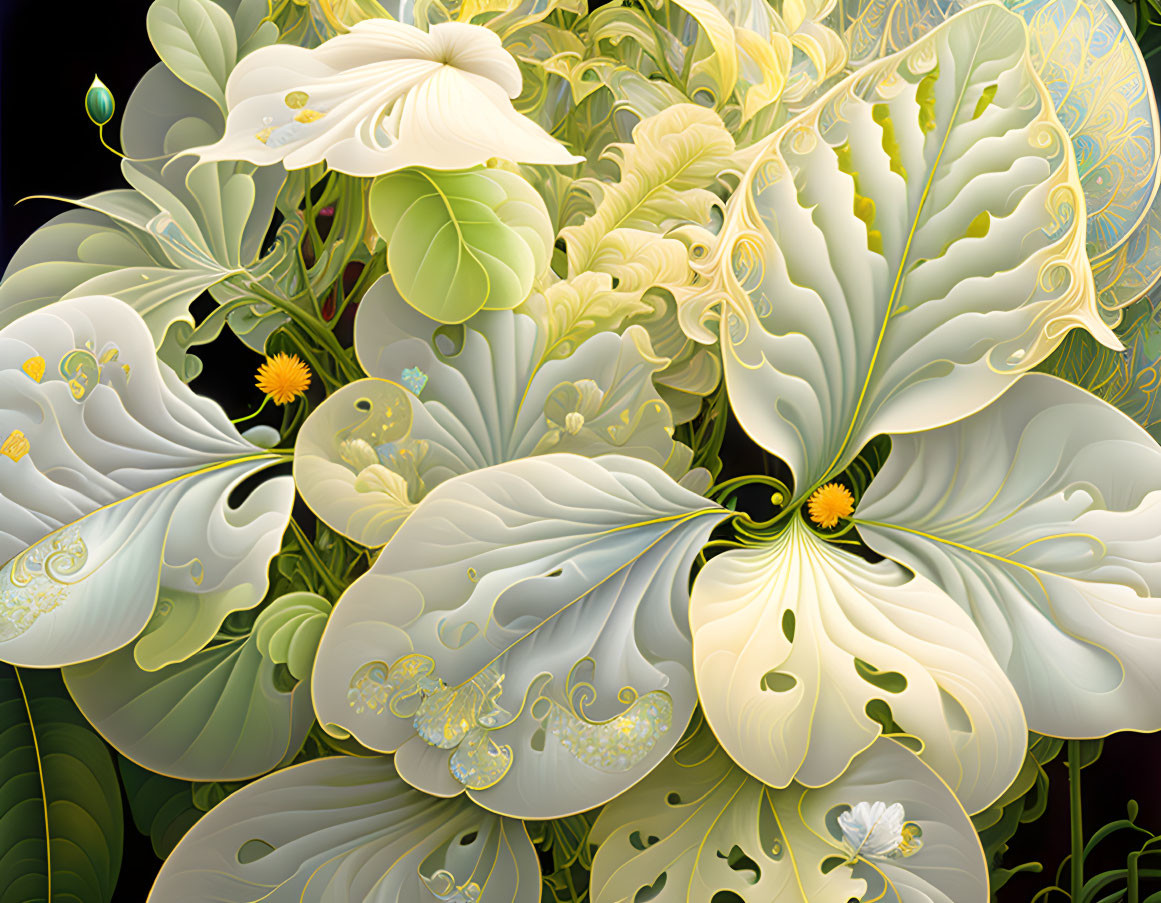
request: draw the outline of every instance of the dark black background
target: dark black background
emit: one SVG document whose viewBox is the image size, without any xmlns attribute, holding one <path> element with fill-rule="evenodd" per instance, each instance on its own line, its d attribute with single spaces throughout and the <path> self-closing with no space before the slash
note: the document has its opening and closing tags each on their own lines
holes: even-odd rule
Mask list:
<svg viewBox="0 0 1161 903">
<path fill-rule="evenodd" d="M 120 115 L 135 83 L 157 59 L 144 30 L 148 0 L 0 0 L 0 261 L 6 262 L 22 241 L 41 223 L 66 208 L 56 201 L 32 200 L 17 205 L 19 198 L 37 193 L 76 197 L 123 186 L 117 159 L 98 144 L 97 132 L 84 113 L 83 98 L 94 74 L 98 74 L 117 98 L 117 113 L 106 134 L 115 147 Z M 1136 798 L 1141 804 L 1141 823 L 1161 831 L 1161 735 L 1122 734 L 1110 739 L 1099 763 L 1084 773 L 1084 808 L 1088 831 L 1122 815 L 1127 799 Z M 1050 873 L 1068 852 L 1069 825 L 1066 771 L 1060 760 L 1051 765 L 1052 795 L 1046 817 L 1018 834 L 1007 864 L 1039 859 Z M 238 345 L 223 371 L 221 363 L 194 384 L 202 391 L 210 391 L 235 417 L 255 403 L 250 374 L 260 359 Z M 119 903 L 143 902 L 159 865 L 148 840 L 133 829 L 126 803 L 125 855 L 115 900 Z M 738 431 L 730 435 L 724 454 L 733 473 L 761 472 L 761 460 L 747 460 L 757 449 Z M 1016 877 L 1000 894 L 1002 903 L 1025 903 L 1048 882 L 1048 874 Z M 1123 866 L 1124 849 L 1116 849 L 1092 863 L 1089 873 Z"/>
</svg>

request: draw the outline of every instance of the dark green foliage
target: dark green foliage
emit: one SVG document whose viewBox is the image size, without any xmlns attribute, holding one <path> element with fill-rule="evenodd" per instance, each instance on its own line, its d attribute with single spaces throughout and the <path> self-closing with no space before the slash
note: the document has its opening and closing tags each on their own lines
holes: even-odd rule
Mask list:
<svg viewBox="0 0 1161 903">
<path fill-rule="evenodd" d="M 592 850 L 588 843 L 588 836 L 598 810 L 554 820 L 527 823 L 529 835 L 540 853 L 542 872 L 542 903 L 584 903 L 589 900 L 589 874 L 592 863 Z"/>
<path fill-rule="evenodd" d="M 1043 816 L 1048 802 L 1049 779 L 1044 767 L 1059 754 L 1064 741 L 1032 734 L 1023 766 L 1015 781 L 1002 797 L 987 809 L 973 816 L 973 822 L 979 834 L 989 869 L 992 895 L 994 900 L 997 893 L 1015 873 L 1024 871 L 1039 872 L 1042 868 L 1040 863 L 1031 862 L 1014 865 L 1004 863 L 1004 855 L 1008 850 L 1008 844 L 1022 826 L 1030 824 Z"/>
<path fill-rule="evenodd" d="M 193 795 L 194 784 L 156 774 L 140 767 L 124 757 L 118 756 L 118 765 L 125 789 L 133 822 L 139 832 L 150 837 L 154 851 L 160 859 L 166 858 L 181 838 L 203 814 L 203 810 L 195 805 Z"/>
<path fill-rule="evenodd" d="M 0 839 L 0 903 L 37 903 L 51 900 L 102 903 L 111 899 L 122 862 L 123 816 L 116 772 L 107 746 L 82 717 L 65 690 L 59 672 L 15 668 L 0 663 Z"/>
</svg>

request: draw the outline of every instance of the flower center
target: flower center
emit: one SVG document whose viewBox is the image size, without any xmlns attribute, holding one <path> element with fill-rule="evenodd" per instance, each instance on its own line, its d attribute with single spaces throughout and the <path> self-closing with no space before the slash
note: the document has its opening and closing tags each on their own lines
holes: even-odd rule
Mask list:
<svg viewBox="0 0 1161 903">
<path fill-rule="evenodd" d="M 814 523 L 826 529 L 833 528 L 841 518 L 848 517 L 854 510 L 853 496 L 846 487 L 837 483 L 829 483 L 816 490 L 810 497 L 808 501 L 809 516 Z"/>
<path fill-rule="evenodd" d="M 256 382 L 257 387 L 277 405 L 283 405 L 304 393 L 310 384 L 310 369 L 296 356 L 279 352 L 273 357 L 269 357 L 258 370 Z"/>
</svg>

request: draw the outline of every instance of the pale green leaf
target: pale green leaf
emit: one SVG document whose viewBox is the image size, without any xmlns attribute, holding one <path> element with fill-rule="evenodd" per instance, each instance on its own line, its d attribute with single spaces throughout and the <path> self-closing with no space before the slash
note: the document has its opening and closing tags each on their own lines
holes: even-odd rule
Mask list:
<svg viewBox="0 0 1161 903">
<path fill-rule="evenodd" d="M 158 342 L 172 324 L 188 317 L 189 306 L 205 289 L 229 275 L 229 270 L 210 261 L 190 262 L 189 266 L 175 267 L 164 250 L 164 237 L 151 234 L 148 229 L 138 229 L 90 208 L 62 213 L 35 231 L 14 255 L 0 285 L 0 324 L 6 325 L 26 313 L 37 310 L 63 298 L 99 294 L 116 296 L 134 308 L 144 319 Z M 134 191 L 119 192 L 136 202 L 139 197 Z M 150 219 L 159 213 L 149 204 Z M 85 199 L 100 204 L 97 198 Z"/>
<path fill-rule="evenodd" d="M 892 437 L 891 455 L 867 490 L 854 516 L 866 544 L 936 582 L 971 616 L 1020 695 L 1032 731 L 1062 737 L 1097 737 L 1121 730 L 1151 731 L 1161 727 L 1161 713 L 1153 702 L 1161 691 L 1161 560 L 1156 553 L 1161 527 L 1161 446 L 1114 407 L 1055 377 L 1031 373 L 984 411 L 934 432 Z"/>
<path fill-rule="evenodd" d="M 353 903 L 438 903 L 455 899 L 533 903 L 540 901 L 540 874 L 536 853 L 521 822 L 486 812 L 464 799 L 438 800 L 415 791 L 398 777 L 389 758 L 343 756 L 319 759 L 287 768 L 241 788 L 211 810 L 186 835 L 162 867 L 148 899 L 152 903 L 183 903 L 192 899 L 234 903 L 300 903 L 304 900 L 341 900 Z"/>
<path fill-rule="evenodd" d="M 225 88 L 228 77 L 237 60 L 237 40 L 233 22 L 227 12 L 211 0 L 155 0 L 148 11 L 146 25 L 150 40 L 162 61 L 177 78 L 213 100 L 224 113 L 226 109 Z"/>
<path fill-rule="evenodd" d="M 153 671 L 143 670 L 135 659 L 132 645 L 92 661 L 63 669 L 68 690 L 87 719 L 117 751 L 140 766 L 169 777 L 193 781 L 239 780 L 265 773 L 298 750 L 313 720 L 308 682 L 296 682 L 279 674 L 279 663 L 260 649 L 260 625 L 272 608 L 275 619 L 280 617 L 277 600 L 262 614 L 250 635 L 217 641 L 184 660 Z"/>
<path fill-rule="evenodd" d="M 649 772 L 675 744 L 697 701 L 689 662 L 688 605 L 689 572 L 694 556 L 726 511 L 681 487 L 651 464 L 613 454 L 591 460 L 566 453 L 502 463 L 449 480 L 430 493 L 382 550 L 371 569 L 342 595 L 322 640 L 312 679 L 319 723 L 332 732 L 348 731 L 368 748 L 397 752 L 396 764 L 405 780 L 438 796 L 464 792 L 490 810 L 525 817 L 556 817 L 583 811 L 614 797 Z"/>
<path fill-rule="evenodd" d="M 295 681 L 308 681 L 321 636 L 332 608 L 331 604 L 321 596 L 308 592 L 291 592 L 277 598 L 261 612 L 254 626 L 253 632 L 259 652 L 272 663 L 285 665 Z"/>
<path fill-rule="evenodd" d="M 249 164 L 224 163 L 192 168 L 189 160 L 172 161 L 170 155 L 217 133 L 220 113 L 212 102 L 177 79 L 161 64 L 145 74 L 130 98 L 121 125 L 123 145 L 128 156 L 150 162 L 123 162 L 122 172 L 136 190 L 115 190 L 70 202 L 82 208 L 59 215 L 37 230 L 12 256 L 0 285 L 0 326 L 61 299 L 100 294 L 122 299 L 145 319 L 161 358 L 187 380 L 199 373 L 201 362 L 185 353 L 194 337 L 190 304 L 208 289 L 220 304 L 245 298 L 239 287 L 227 284 L 235 277 L 274 275 L 285 288 L 294 289 L 298 272 L 285 272 L 303 227 L 294 218 L 282 224 L 271 248 L 263 248 L 277 195 L 286 173 L 276 166 L 257 171 Z M 246 342 L 260 351 L 268 331 L 247 330 L 235 315 L 229 322 Z M 264 305 L 257 318 L 280 324 L 285 316 Z"/>
<path fill-rule="evenodd" d="M 370 216 L 376 230 L 387 242 L 388 268 L 399 294 L 420 312 L 444 323 L 462 322 L 482 308 L 509 309 L 524 301 L 532 289 L 534 280 L 546 269 L 552 247 L 551 224 L 543 201 L 525 179 L 501 169 L 446 172 L 412 169 L 381 176 L 370 190 Z"/>
</svg>

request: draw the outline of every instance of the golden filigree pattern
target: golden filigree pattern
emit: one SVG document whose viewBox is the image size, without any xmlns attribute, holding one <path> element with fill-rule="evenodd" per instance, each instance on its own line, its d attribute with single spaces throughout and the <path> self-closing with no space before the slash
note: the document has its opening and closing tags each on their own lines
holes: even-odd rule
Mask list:
<svg viewBox="0 0 1161 903">
<path fill-rule="evenodd" d="M 639 698 L 623 713 L 605 722 L 595 723 L 579 717 L 558 704 L 551 703 L 544 722 L 546 731 L 555 737 L 578 761 L 601 771 L 618 772 L 628 771 L 645 758 L 664 734 L 672 729 L 673 706 L 669 694 L 663 691 L 653 691 Z"/>
<path fill-rule="evenodd" d="M 452 776 L 466 788 L 475 790 L 486 789 L 501 780 L 511 767 L 513 755 L 511 747 L 497 745 L 488 735 L 489 731 L 502 727 L 512 720 L 512 715 L 497 702 L 503 683 L 503 675 L 495 664 L 490 665 L 469 681 L 457 687 L 449 687 L 433 674 L 434 664 L 430 657 L 415 654 L 402 657 L 389 668 L 382 662 L 371 662 L 359 669 L 351 679 L 347 700 L 358 715 L 367 710 L 378 713 L 388 710 L 398 717 L 410 717 L 417 734 L 432 747 L 453 750 L 448 764 Z"/>
<path fill-rule="evenodd" d="M 44 615 L 61 606 L 70 583 L 67 578 L 78 574 L 88 560 L 88 549 L 76 530 L 72 529 L 52 535 L 33 545 L 7 563 L 0 572 L 0 641 L 6 641 L 24 633 Z"/>
<path fill-rule="evenodd" d="M 45 359 L 41 356 L 37 355 L 29 358 L 22 365 L 22 369 L 30 378 L 39 383 L 42 379 L 45 372 L 46 366 Z"/>
<path fill-rule="evenodd" d="M 31 445 L 25 434 L 20 429 L 13 429 L 0 446 L 0 455 L 4 455 L 14 462 L 18 462 L 30 451 Z"/>
<path fill-rule="evenodd" d="M 1086 199 L 1088 254 L 1095 263 L 1117 250 L 1146 215 L 1157 189 L 1159 129 L 1150 78 L 1134 39 L 1112 4 L 1098 0 L 1008 0 L 1007 5 L 1028 22 L 1030 53 L 1055 105 L 1057 115 L 1071 136 Z"/>
</svg>

